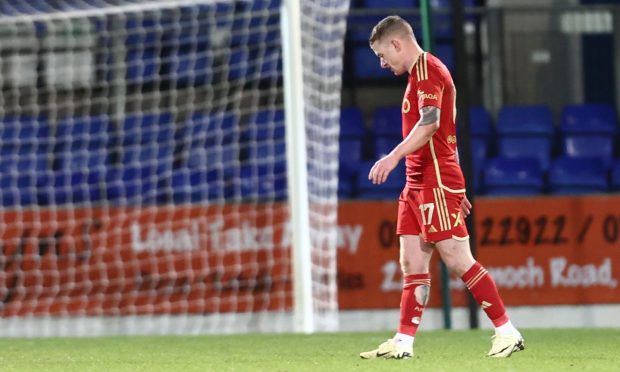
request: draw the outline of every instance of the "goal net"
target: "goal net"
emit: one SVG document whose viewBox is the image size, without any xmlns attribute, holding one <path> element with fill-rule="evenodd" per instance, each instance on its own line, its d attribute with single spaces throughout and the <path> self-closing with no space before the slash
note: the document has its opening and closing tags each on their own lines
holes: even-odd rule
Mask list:
<svg viewBox="0 0 620 372">
<path fill-rule="evenodd" d="M 0 14 L 0 336 L 64 336 L 130 334 L 185 334 L 293 331 L 294 296 L 291 229 L 287 169 L 282 37 L 280 0 L 197 0 L 191 1 L 75 0 L 71 1 L 2 2 Z M 312 316 L 316 319 L 316 331 L 337 329 L 336 243 L 338 143 L 342 55 L 349 0 L 301 0 L 304 117 L 305 141 L 311 259 Z"/>
</svg>

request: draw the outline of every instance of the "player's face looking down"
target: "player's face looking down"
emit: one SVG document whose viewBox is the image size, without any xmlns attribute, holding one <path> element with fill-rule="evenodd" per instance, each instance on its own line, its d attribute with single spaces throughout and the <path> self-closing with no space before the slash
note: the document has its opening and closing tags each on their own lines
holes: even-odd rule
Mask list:
<svg viewBox="0 0 620 372">
<path fill-rule="evenodd" d="M 403 47 L 403 42 L 401 39 L 388 36 L 371 44 L 371 48 L 380 60 L 381 67 L 385 69 L 388 68 L 396 75 L 401 75 L 406 72 L 409 66 L 406 66 L 406 58 Z"/>
</svg>

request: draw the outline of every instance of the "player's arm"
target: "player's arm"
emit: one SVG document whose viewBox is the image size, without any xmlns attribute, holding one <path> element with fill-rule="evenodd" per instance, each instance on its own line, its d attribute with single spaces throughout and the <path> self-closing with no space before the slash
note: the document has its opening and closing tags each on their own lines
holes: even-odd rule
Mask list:
<svg viewBox="0 0 620 372">
<path fill-rule="evenodd" d="M 395 147 L 393 151 L 399 160 L 407 155 L 416 151 L 429 142 L 435 132 L 439 129 L 440 109 L 434 106 L 425 106 L 420 109 L 420 119 L 409 134 L 400 144 Z"/>
<path fill-rule="evenodd" d="M 377 161 L 371 169 L 368 178 L 375 184 L 380 184 L 385 182 L 389 174 L 397 165 L 400 160 L 407 155 L 416 151 L 429 142 L 433 135 L 439 128 L 440 109 L 434 106 L 425 106 L 420 109 L 420 119 L 406 138 L 387 155 L 381 159 Z"/>
</svg>

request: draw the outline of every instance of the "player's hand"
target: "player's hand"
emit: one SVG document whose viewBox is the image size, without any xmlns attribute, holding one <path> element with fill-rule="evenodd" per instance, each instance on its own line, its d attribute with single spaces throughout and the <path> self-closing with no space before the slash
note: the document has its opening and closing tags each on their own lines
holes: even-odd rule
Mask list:
<svg viewBox="0 0 620 372">
<path fill-rule="evenodd" d="M 464 195 L 460 205 L 463 215 L 465 218 L 471 213 L 472 205 L 468 199 L 466 195 Z"/>
<path fill-rule="evenodd" d="M 393 169 L 397 166 L 399 160 L 395 155 L 389 154 L 382 158 L 375 163 L 371 169 L 369 173 L 368 178 L 374 184 L 381 184 L 386 181 L 388 176 Z"/>
</svg>

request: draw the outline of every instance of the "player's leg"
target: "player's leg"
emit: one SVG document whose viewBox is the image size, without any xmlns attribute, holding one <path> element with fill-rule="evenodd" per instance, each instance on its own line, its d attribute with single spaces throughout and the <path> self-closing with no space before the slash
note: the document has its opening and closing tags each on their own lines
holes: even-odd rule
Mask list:
<svg viewBox="0 0 620 372">
<path fill-rule="evenodd" d="M 493 341 L 493 347 L 487 356 L 500 357 L 508 357 L 515 351 L 523 350 L 523 340 L 518 330 L 512 325 L 493 279 L 486 269 L 472 257 L 467 231 L 462 215 L 460 213 L 460 202 L 463 195 L 440 192 L 441 204 L 445 205 L 444 222 L 449 228 L 444 233 L 428 234 L 436 242 L 435 245 L 448 269 L 460 277 L 477 302 L 495 326 L 495 335 Z"/>
<path fill-rule="evenodd" d="M 377 349 L 360 353 L 360 357 L 367 359 L 377 358 L 398 359 L 412 358 L 414 340 L 430 291 L 431 277 L 429 271 L 429 264 L 433 249 L 431 245 L 427 243 L 418 235 L 400 235 L 400 262 L 403 275 L 403 286 L 400 304 L 400 319 L 397 332 L 394 337 L 381 344 Z"/>
<path fill-rule="evenodd" d="M 394 338 L 397 343 L 402 343 L 412 347 L 415 336 L 420 323 L 424 309 L 428 301 L 428 297 L 430 293 L 431 277 L 429 270 L 430 260 L 432 256 L 433 248 L 431 244 L 425 242 L 421 236 L 415 235 L 400 235 L 400 261 L 403 278 L 403 289 L 401 294 L 400 309 L 400 318 L 398 331 Z"/>
<path fill-rule="evenodd" d="M 419 209 L 412 204 L 413 198 L 412 191 L 405 187 L 399 201 L 399 206 L 397 226 L 397 232 L 399 236 L 400 250 L 399 260 L 403 274 L 403 287 L 400 306 L 400 320 L 398 330 L 395 336 L 382 344 L 376 349 L 361 353 L 361 357 L 367 359 L 380 357 L 385 358 L 407 358 L 413 356 L 413 343 L 428 296 L 430 285 L 429 263 L 432 253 L 432 246 L 424 242 L 420 235 L 420 225 L 416 213 Z"/>
<path fill-rule="evenodd" d="M 518 330 L 514 327 L 509 318 L 502 300 L 492 277 L 484 267 L 472 257 L 468 240 L 459 240 L 451 238 L 435 243 L 436 247 L 448 269 L 460 277 L 474 298 L 495 326 L 495 334 L 492 347 L 487 356 L 496 357 L 509 357 L 513 352 L 525 349 L 523 339 Z"/>
</svg>

